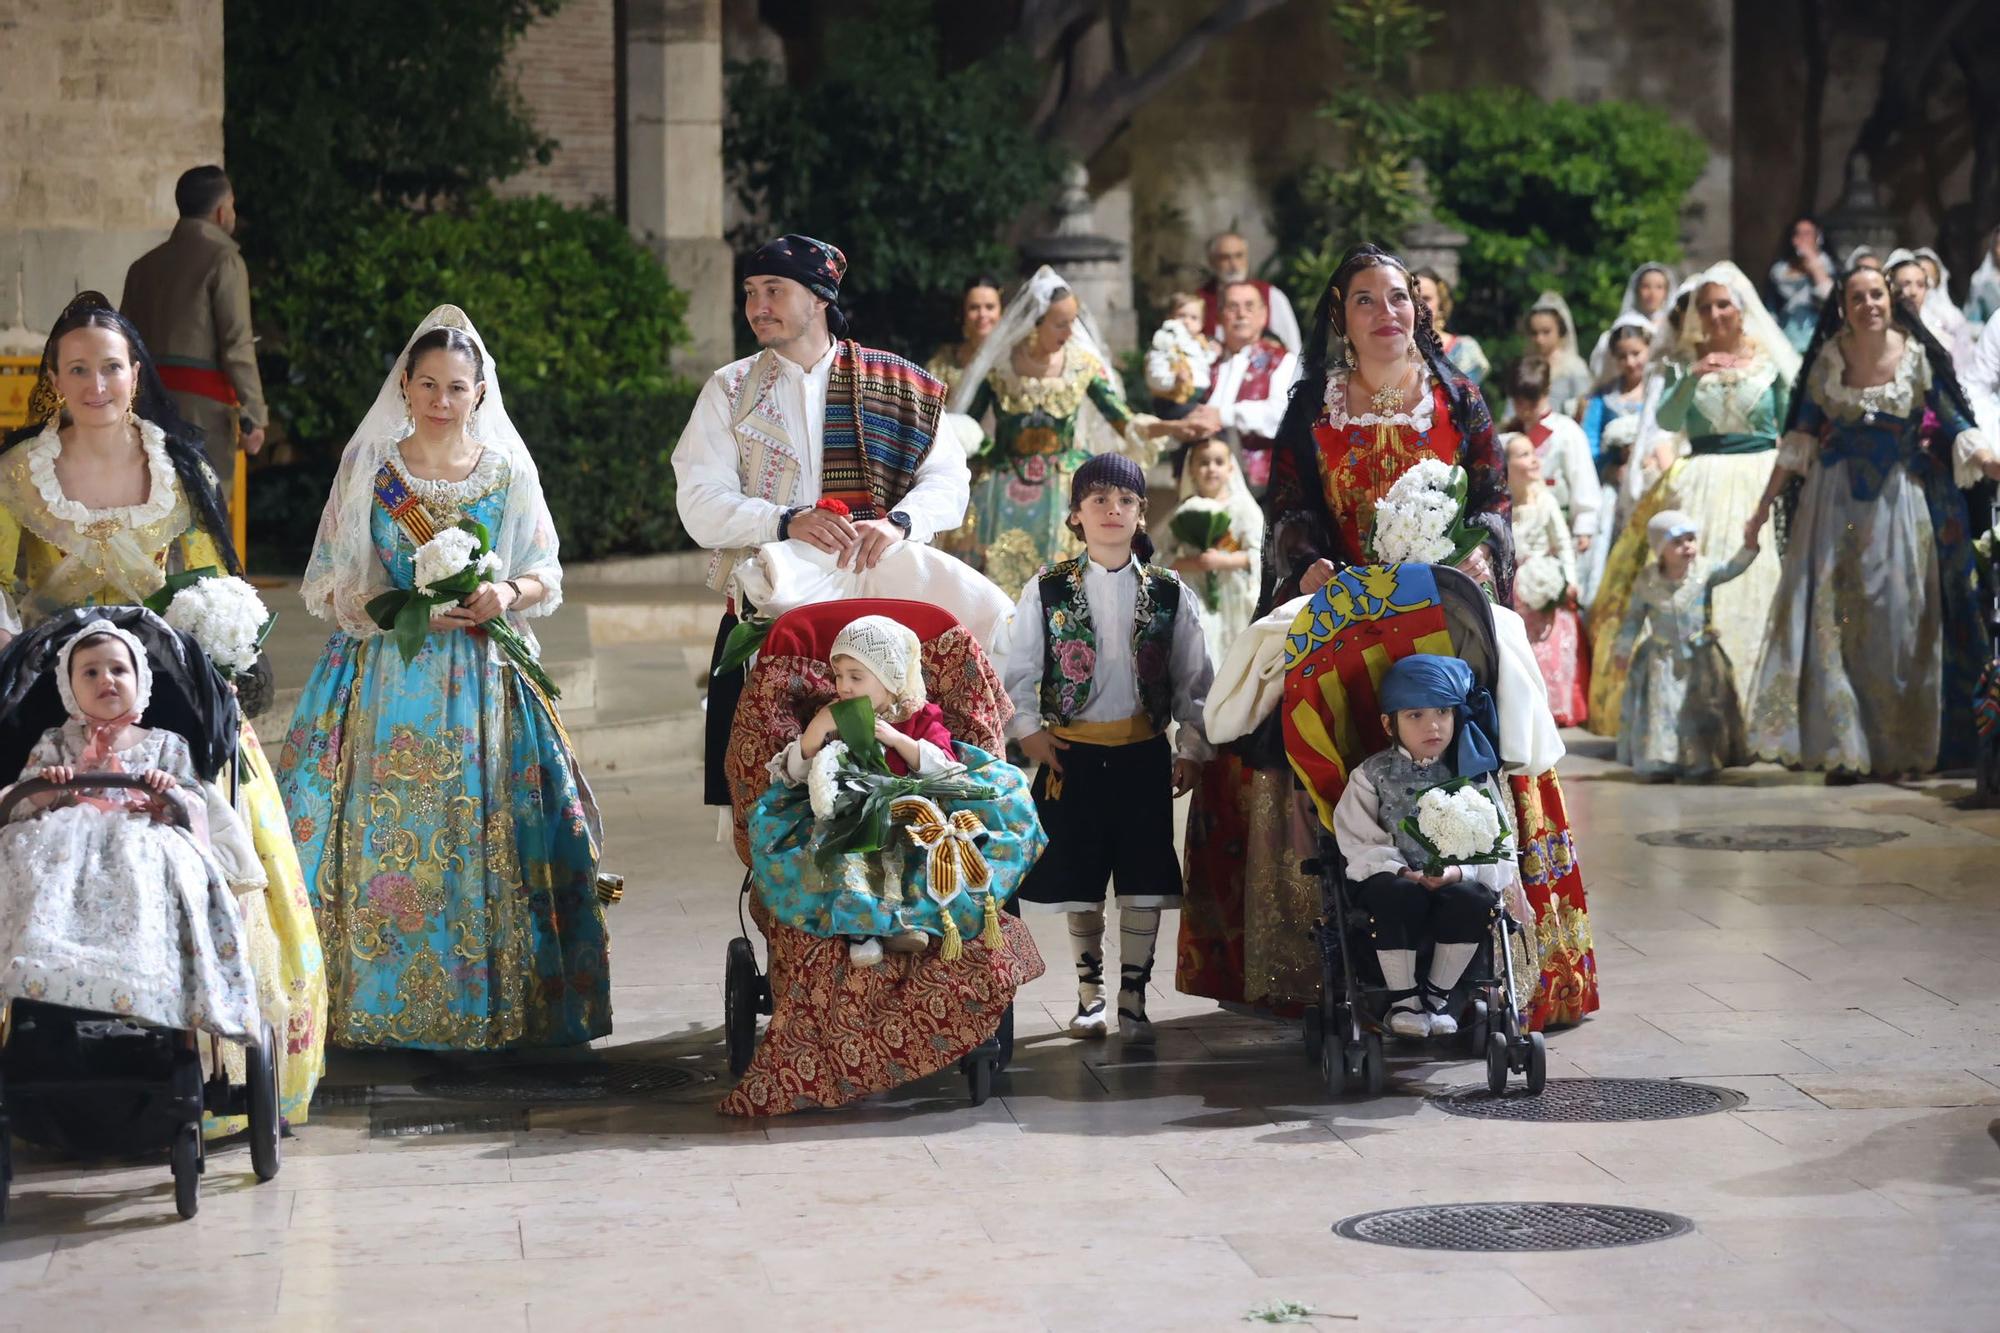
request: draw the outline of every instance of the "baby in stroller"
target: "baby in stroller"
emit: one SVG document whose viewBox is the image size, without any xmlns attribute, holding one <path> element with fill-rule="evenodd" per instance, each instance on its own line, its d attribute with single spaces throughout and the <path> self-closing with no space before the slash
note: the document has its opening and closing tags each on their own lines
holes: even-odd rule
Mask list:
<svg viewBox="0 0 2000 1333">
<path fill-rule="evenodd" d="M 930 780 L 886 793 L 876 839 L 882 845 L 833 857 L 819 856 L 823 840 L 848 821 L 828 807 L 837 785 L 858 781 L 831 702 L 823 706 L 767 767 L 773 785 L 751 813 L 751 832 L 765 904 L 779 920 L 818 936 L 848 938 L 851 964 L 874 967 L 889 952 L 921 953 L 942 938 L 947 959 L 975 932 L 991 947 L 999 946 L 998 908 L 1013 892 L 1044 844 L 1041 827 L 1019 770 L 975 747 L 955 742 L 938 705 L 927 700 L 919 636 L 889 615 L 864 615 L 849 622 L 835 635 L 827 655 L 837 701 L 867 698 L 875 712 L 874 736 L 890 778 Z"/>
<path fill-rule="evenodd" d="M 137 777 L 143 785 L 94 791 L 57 790 L 31 795 L 15 804 L 0 838 L 0 995 L 120 1016 L 159 1027 L 201 1030 L 235 1041 L 253 1040 L 259 1032 L 259 1010 L 241 913 L 223 864 L 256 865 L 247 834 L 226 803 L 209 800 L 182 735 L 137 725 L 152 695 L 152 672 L 141 640 L 107 620 L 94 620 L 68 641 L 57 657 L 54 677 L 69 721 L 42 734 L 20 778 L 67 785 L 80 773 L 118 773 Z M 183 809 L 179 821 L 167 819 L 170 801 Z"/>
<path fill-rule="evenodd" d="M 1354 901 L 1368 913 L 1369 931 L 1391 1002 L 1386 1021 L 1391 1032 L 1408 1039 L 1456 1034 L 1459 1026 L 1445 1003 L 1488 934 L 1502 894 L 1515 871 L 1509 800 L 1496 781 L 1500 761 L 1490 737 L 1497 731 L 1492 700 L 1463 660 L 1430 654 L 1412 654 L 1388 667 L 1377 692 L 1388 745 L 1355 767 L 1334 810 L 1335 833 Z M 1480 838 L 1473 855 L 1454 857 L 1419 840 L 1425 794 L 1458 780 L 1466 782 L 1490 804 L 1498 836 Z M 1430 967 L 1420 986 L 1416 976 L 1417 948 L 1427 938 L 1433 945 Z"/>
</svg>

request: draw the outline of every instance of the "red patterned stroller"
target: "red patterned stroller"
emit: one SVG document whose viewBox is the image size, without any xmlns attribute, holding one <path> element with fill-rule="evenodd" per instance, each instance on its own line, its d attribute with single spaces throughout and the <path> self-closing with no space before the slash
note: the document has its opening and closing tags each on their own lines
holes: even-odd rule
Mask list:
<svg viewBox="0 0 2000 1333">
<path fill-rule="evenodd" d="M 845 1104 L 960 1064 L 975 1105 L 984 1102 L 1012 1053 L 1012 998 L 1019 987 L 1045 970 L 1028 929 L 1014 915 L 1001 916 L 1002 945 L 995 950 L 968 939 L 962 958 L 946 963 L 937 950 L 912 956 L 905 966 L 850 967 L 846 940 L 818 937 L 771 919 L 746 872 L 741 899 L 768 943 L 769 975 L 760 975 L 748 928 L 728 946 L 725 980 L 725 1029 L 731 1068 L 742 1080 L 719 1106 L 723 1113 L 760 1116 Z M 737 852 L 751 866 L 747 816 L 769 784 L 766 765 L 834 694 L 826 652 L 840 629 L 862 615 L 888 616 L 911 628 L 921 641 L 925 686 L 955 738 L 997 755 L 1004 751 L 1002 729 L 1012 710 L 996 671 L 977 641 L 950 613 L 923 602 L 859 598 L 799 608 L 780 617 L 770 629 L 738 703 L 725 767 L 731 788 Z M 771 1015 L 761 1043 L 756 1030 L 759 1014 Z"/>
</svg>

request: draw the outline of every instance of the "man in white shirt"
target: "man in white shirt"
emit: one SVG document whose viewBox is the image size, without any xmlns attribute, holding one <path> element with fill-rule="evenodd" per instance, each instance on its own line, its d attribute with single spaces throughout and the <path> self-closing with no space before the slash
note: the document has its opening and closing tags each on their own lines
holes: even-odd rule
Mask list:
<svg viewBox="0 0 2000 1333">
<path fill-rule="evenodd" d="M 758 545 L 793 538 L 840 557 L 842 565 L 869 569 L 898 541 L 927 540 L 962 523 L 968 502 L 969 474 L 962 450 L 938 429 L 946 391 L 940 382 L 908 360 L 854 343 L 836 301 L 847 260 L 837 248 L 809 237 L 787 234 L 760 248 L 745 269 L 744 312 L 763 350 L 715 371 L 703 388 L 673 454 L 679 515 L 694 542 L 714 553 L 708 570 L 710 587 L 725 589 L 736 563 Z M 730 804 L 722 762 L 743 677 L 738 671 L 711 680 L 707 721 L 707 801 Z M 718 629 L 715 662 L 738 621 L 732 604 Z"/>
<path fill-rule="evenodd" d="M 1211 391 L 1204 402 L 1190 411 L 1177 426 L 1175 434 L 1186 441 L 1220 435 L 1237 449 L 1249 489 L 1260 496 L 1268 481 L 1272 444 L 1284 414 L 1287 397 L 1298 370 L 1298 356 L 1267 334 L 1270 311 L 1259 285 L 1246 280 L 1227 283 L 1222 290 L 1222 345 L 1211 371 Z"/>
<path fill-rule="evenodd" d="M 2000 317 L 1987 322 L 1977 341 L 1970 361 L 1958 363 L 1955 369 L 1968 398 L 1977 425 L 1985 432 L 2000 432 Z"/>
<path fill-rule="evenodd" d="M 1222 289 L 1230 283 L 1249 281 L 1257 287 L 1268 309 L 1268 328 L 1287 350 L 1297 353 L 1302 345 L 1298 320 L 1287 295 L 1273 284 L 1250 277 L 1247 243 L 1238 233 L 1226 232 L 1213 237 L 1208 244 L 1207 257 L 1211 277 L 1199 290 L 1204 302 L 1208 336 L 1219 340 L 1223 336 Z"/>
</svg>

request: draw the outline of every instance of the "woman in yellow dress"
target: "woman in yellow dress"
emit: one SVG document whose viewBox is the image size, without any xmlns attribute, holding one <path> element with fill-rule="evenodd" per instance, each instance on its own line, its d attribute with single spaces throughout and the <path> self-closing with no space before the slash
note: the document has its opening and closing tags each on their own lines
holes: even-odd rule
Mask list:
<svg viewBox="0 0 2000 1333">
<path fill-rule="evenodd" d="M 85 291 L 64 310 L 47 340 L 25 427 L 8 435 L 0 452 L 0 641 L 56 611 L 84 604 L 138 604 L 162 588 L 169 573 L 208 568 L 241 573 L 200 437 L 175 411 L 137 330 L 98 293 Z M 291 834 L 269 763 L 246 720 L 241 732 L 241 801 L 269 887 L 245 903 L 262 1009 L 280 1036 L 277 1054 L 281 1118 L 294 1126 L 303 1123 L 324 1063 L 326 990 L 321 947 Z M 241 1120 L 209 1122 L 210 1136 L 240 1130 Z"/>
</svg>

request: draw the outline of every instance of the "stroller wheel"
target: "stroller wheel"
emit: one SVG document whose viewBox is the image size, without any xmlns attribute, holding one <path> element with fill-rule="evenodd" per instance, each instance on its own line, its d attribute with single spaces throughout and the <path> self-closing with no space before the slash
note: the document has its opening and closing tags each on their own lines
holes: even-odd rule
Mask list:
<svg viewBox="0 0 2000 1333">
<path fill-rule="evenodd" d="M 1486 1040 L 1487 1085 L 1491 1096 L 1498 1097 L 1505 1093 L 1509 1074 L 1509 1045 L 1506 1035 L 1499 1031 L 1491 1031 Z"/>
<path fill-rule="evenodd" d="M 282 1154 L 275 1051 L 275 1034 L 267 1023 L 261 1030 L 259 1042 L 247 1047 L 245 1061 L 248 1090 L 247 1114 L 253 1172 L 259 1182 L 268 1182 L 280 1172 Z"/>
<path fill-rule="evenodd" d="M 176 1210 L 182 1219 L 191 1219 L 197 1214 L 199 1207 L 203 1147 L 199 1122 L 182 1126 L 175 1134 L 171 1149 L 171 1160 Z"/>
<path fill-rule="evenodd" d="M 1364 1036 L 1362 1047 L 1362 1084 L 1368 1096 L 1377 1098 L 1383 1093 L 1386 1083 L 1386 1066 L 1381 1033 L 1371 1031 Z"/>
<path fill-rule="evenodd" d="M 1490 1011 L 1484 999 L 1473 999 L 1461 1030 L 1461 1035 L 1469 1055 L 1476 1056 L 1483 1052 L 1490 1029 Z"/>
<path fill-rule="evenodd" d="M 1526 1041 L 1526 1086 L 1530 1094 L 1538 1094 L 1543 1091 L 1546 1080 L 1546 1060 L 1545 1039 L 1541 1032 L 1527 1034 Z"/>
<path fill-rule="evenodd" d="M 975 1107 L 983 1106 L 991 1097 L 997 1061 L 993 1055 L 985 1052 L 982 1048 L 967 1056 L 962 1063 L 962 1070 L 967 1081 L 970 1102 Z"/>
<path fill-rule="evenodd" d="M 1336 1032 L 1323 1029 L 1317 1062 L 1330 1094 L 1336 1098 L 1345 1096 L 1349 1087 L 1347 1054 Z"/>
<path fill-rule="evenodd" d="M 1304 1011 L 1303 1032 L 1306 1058 L 1316 1064 L 1322 1063 L 1323 1031 L 1324 1026 L 1322 1014 L 1317 1001 Z"/>
<path fill-rule="evenodd" d="M 737 937 L 728 944 L 725 979 L 725 1036 L 729 1066 L 732 1076 L 740 1078 L 747 1069 L 755 1050 L 760 978 L 757 972 L 753 946 L 747 938 Z"/>
<path fill-rule="evenodd" d="M 994 1039 L 998 1047 L 998 1054 L 994 1069 L 995 1073 L 1004 1072 L 1011 1063 L 1014 1045 L 1015 1029 L 1015 1015 L 1011 1002 L 1003 1014 Z"/>
</svg>

